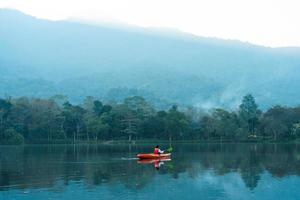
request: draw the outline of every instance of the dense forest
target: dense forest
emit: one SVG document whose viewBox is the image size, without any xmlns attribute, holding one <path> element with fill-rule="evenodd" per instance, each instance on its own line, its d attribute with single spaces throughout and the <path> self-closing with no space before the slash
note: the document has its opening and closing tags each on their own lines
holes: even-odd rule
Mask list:
<svg viewBox="0 0 300 200">
<path fill-rule="evenodd" d="M 70 103 L 62 96 L 55 96 L 49 99 L 10 98 L 4 99 L 0 99 L 0 138 L 1 144 L 46 143 L 59 143 L 98 142 L 106 141 L 125 140 L 129 142 L 139 140 L 165 140 L 180 141 L 184 140 L 203 141 L 216 141 L 220 142 L 231 141 L 284 141 L 297 139 L 300 135 L 300 107 L 289 107 L 275 106 L 263 112 L 258 107 L 253 96 L 250 94 L 244 96 L 238 110 L 232 111 L 219 108 L 207 111 L 200 110 L 194 107 L 190 107 L 182 108 L 175 105 L 167 110 L 157 110 L 147 102 L 142 97 L 136 96 L 126 98 L 122 103 L 104 103 L 92 97 L 87 97 L 82 105 L 74 105 Z"/>
</svg>

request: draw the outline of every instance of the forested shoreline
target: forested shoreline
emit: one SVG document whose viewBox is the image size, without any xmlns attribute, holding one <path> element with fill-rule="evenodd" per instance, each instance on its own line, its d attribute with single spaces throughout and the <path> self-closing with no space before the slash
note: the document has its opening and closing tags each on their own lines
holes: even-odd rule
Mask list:
<svg viewBox="0 0 300 200">
<path fill-rule="evenodd" d="M 286 141 L 297 140 L 300 136 L 300 107 L 285 107 L 277 105 L 263 112 L 258 107 L 253 96 L 249 94 L 241 98 L 241 103 L 238 109 L 233 111 L 218 108 L 207 111 L 200 110 L 194 107 L 179 107 L 175 105 L 167 110 L 158 110 L 153 107 L 142 97 L 138 96 L 128 97 L 121 103 L 104 103 L 92 97 L 87 97 L 81 105 L 73 105 L 65 99 L 58 96 L 48 99 L 28 98 L 24 97 L 20 98 L 12 98 L 0 99 L 0 144 L 46 143 L 63 143 L 96 142 L 125 140 L 130 142 L 140 140 L 156 140 L 181 141 L 188 140 L 208 142 L 211 141 L 224 142 L 228 141 L 232 142 L 251 141 Z"/>
</svg>

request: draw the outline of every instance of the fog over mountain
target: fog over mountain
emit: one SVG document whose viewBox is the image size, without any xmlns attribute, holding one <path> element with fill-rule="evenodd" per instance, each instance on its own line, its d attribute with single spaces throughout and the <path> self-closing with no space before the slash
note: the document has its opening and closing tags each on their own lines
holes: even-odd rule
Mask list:
<svg viewBox="0 0 300 200">
<path fill-rule="evenodd" d="M 277 48 L 269 48 L 236 41 L 223 40 L 212 38 L 198 37 L 184 33 L 147 29 L 92 25 L 72 21 L 53 21 L 38 19 L 14 10 L 0 9 L 0 96 L 13 96 L 48 97 L 58 94 L 67 94 L 72 102 L 80 102 L 87 96 L 91 95 L 106 101 L 120 101 L 125 97 L 135 95 L 141 95 L 157 106 L 168 106 L 174 103 L 182 105 L 196 105 L 200 107 L 207 108 L 218 106 L 236 108 L 242 96 L 251 92 L 256 98 L 259 105 L 264 108 L 279 104 L 294 106 L 300 104 L 300 91 L 299 87 L 300 73 L 300 48 L 295 47 Z"/>
</svg>

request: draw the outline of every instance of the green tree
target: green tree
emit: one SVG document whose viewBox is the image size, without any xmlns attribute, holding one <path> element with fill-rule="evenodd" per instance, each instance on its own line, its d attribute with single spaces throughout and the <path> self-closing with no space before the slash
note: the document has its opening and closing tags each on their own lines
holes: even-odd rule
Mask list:
<svg viewBox="0 0 300 200">
<path fill-rule="evenodd" d="M 102 139 L 104 140 L 108 138 L 109 130 L 109 125 L 105 123 L 100 119 L 102 118 L 94 117 L 89 115 L 85 115 L 85 121 L 87 132 L 87 133 L 86 137 L 88 141 L 92 138 L 97 141 L 98 140 Z"/>
<path fill-rule="evenodd" d="M 300 138 L 300 123 L 295 123 L 293 124 L 292 133 L 295 137 Z"/>
<path fill-rule="evenodd" d="M 203 139 L 209 140 L 216 136 L 216 128 L 215 123 L 216 123 L 214 118 L 208 115 L 206 115 L 201 119 L 199 123 L 200 123 L 200 138 Z"/>
<path fill-rule="evenodd" d="M 139 118 L 146 118 L 154 115 L 154 109 L 147 103 L 143 97 L 137 96 L 132 96 L 134 97 L 129 97 L 124 100 L 124 105 L 127 106 L 128 109 L 134 111 L 138 116 L 139 114 Z"/>
<path fill-rule="evenodd" d="M 11 110 L 12 106 L 12 105 L 8 100 L 0 99 L 0 134 L 3 133 L 4 129 L 8 126 L 8 116 Z"/>
<path fill-rule="evenodd" d="M 187 134 L 188 129 L 188 125 L 189 123 L 185 115 L 181 112 L 177 110 L 177 106 L 174 105 L 169 111 L 167 114 L 166 119 L 166 132 L 168 136 L 169 141 L 171 141 L 173 137 L 174 138 L 178 138 L 183 137 L 186 132 Z"/>
<path fill-rule="evenodd" d="M 57 104 L 52 100 L 40 99 L 33 99 L 29 101 L 29 110 L 30 119 L 28 122 L 28 127 L 29 133 L 27 134 L 27 138 L 30 139 L 47 139 L 50 143 L 53 139 L 60 138 L 60 134 L 59 119 L 58 117 L 61 111 Z"/>
<path fill-rule="evenodd" d="M 23 144 L 24 142 L 24 138 L 20 133 L 16 132 L 13 128 L 8 128 L 10 129 L 5 130 L 3 134 L 1 136 L 1 143 L 3 144 L 16 145 Z"/>
<path fill-rule="evenodd" d="M 149 138 L 162 139 L 163 139 L 163 135 L 165 135 L 166 131 L 166 119 L 167 113 L 164 111 L 158 111 L 156 114 L 156 115 L 150 117 L 146 120 L 144 120 L 143 124 L 142 133 L 143 137 Z"/>
<path fill-rule="evenodd" d="M 31 114 L 32 114 L 31 110 L 30 109 L 30 101 L 28 98 L 24 97 L 20 98 L 14 99 L 12 99 L 11 102 L 13 105 L 11 109 L 10 118 L 11 128 L 14 128 L 17 132 L 21 133 L 24 137 L 26 140 L 30 135 L 30 124 L 32 120 Z"/>
<path fill-rule="evenodd" d="M 94 105 L 93 106 L 93 110 L 95 114 L 99 117 L 100 117 L 103 112 L 103 105 L 101 101 L 97 100 L 96 99 L 93 103 Z"/>
<path fill-rule="evenodd" d="M 292 133 L 293 124 L 298 120 L 294 118 L 293 113 L 292 115 L 293 111 L 294 110 L 280 106 L 275 106 L 271 108 L 265 113 L 264 112 L 263 118 L 261 121 L 261 131 L 264 135 L 268 137 L 269 136 L 273 137 L 274 140 L 277 140 L 290 137 Z"/>
<path fill-rule="evenodd" d="M 220 138 L 221 142 L 223 138 L 225 138 L 234 139 L 236 135 L 235 135 L 239 127 L 238 126 L 238 118 L 236 114 L 234 113 L 232 113 L 223 109 L 216 109 L 213 113 L 212 115 L 214 120 L 215 132 L 216 136 Z"/>
<path fill-rule="evenodd" d="M 242 124 L 244 124 L 244 127 L 250 135 L 255 135 L 256 129 L 258 125 L 260 113 L 261 113 L 259 109 L 258 110 L 258 106 L 255 101 L 254 97 L 250 94 L 244 96 L 242 102 L 242 103 L 239 107 L 239 117 L 241 120 Z"/>
<path fill-rule="evenodd" d="M 73 137 L 73 142 L 75 143 L 78 137 L 80 137 L 82 132 L 84 135 L 84 122 L 83 117 L 85 112 L 86 112 L 82 107 L 73 105 L 68 102 L 67 101 L 64 105 L 62 114 L 64 117 L 65 118 L 64 122 L 64 128 L 69 138 Z"/>
</svg>

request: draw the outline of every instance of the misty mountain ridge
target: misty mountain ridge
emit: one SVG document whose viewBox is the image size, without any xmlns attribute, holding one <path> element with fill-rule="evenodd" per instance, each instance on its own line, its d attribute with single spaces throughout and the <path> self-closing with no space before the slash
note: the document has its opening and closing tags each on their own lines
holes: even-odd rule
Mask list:
<svg viewBox="0 0 300 200">
<path fill-rule="evenodd" d="M 295 47 L 275 48 L 264 47 L 236 41 L 200 37 L 184 33 L 161 30 L 138 28 L 123 28 L 94 25 L 65 21 L 52 21 L 35 18 L 14 10 L 0 9 L 0 96 L 13 96 L 48 97 L 58 94 L 67 94 L 72 102 L 80 102 L 87 96 L 93 96 L 106 101 L 119 101 L 127 96 L 138 95 L 143 96 L 152 103 L 159 106 L 170 105 L 174 103 L 181 105 L 194 105 L 205 108 L 218 107 L 225 107 L 236 108 L 242 96 L 248 93 L 253 93 L 261 107 L 269 107 L 276 104 L 281 104 L 293 106 L 300 104 L 300 90 L 297 83 L 300 78 L 300 48 Z"/>
</svg>

